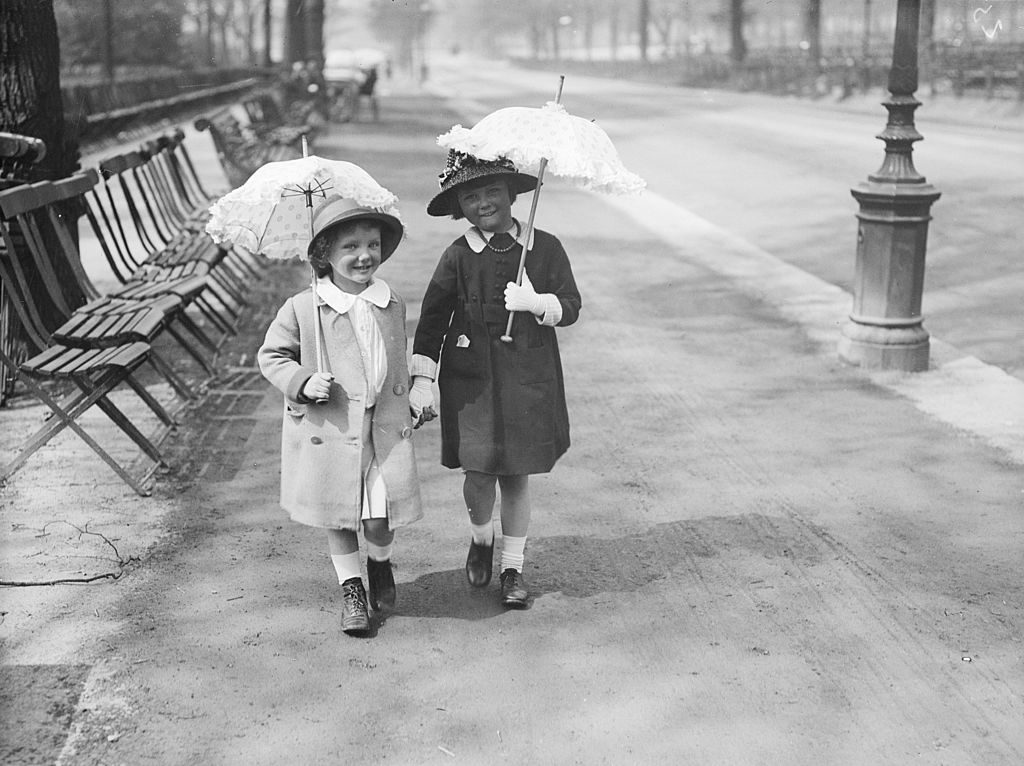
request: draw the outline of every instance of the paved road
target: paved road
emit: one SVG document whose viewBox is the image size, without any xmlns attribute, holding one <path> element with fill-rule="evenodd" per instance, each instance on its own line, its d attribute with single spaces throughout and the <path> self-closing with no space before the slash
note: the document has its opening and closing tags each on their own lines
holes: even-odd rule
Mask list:
<svg viewBox="0 0 1024 766">
<path fill-rule="evenodd" d="M 647 180 L 652 191 L 743 238 L 775 256 L 848 291 L 852 290 L 856 228 L 856 203 L 848 191 L 881 165 L 884 144 L 873 137 L 884 127 L 886 111 L 872 99 L 854 106 L 722 92 L 710 92 L 572 76 L 567 78 L 562 101 L 575 114 L 595 117 L 612 137 L 629 166 Z M 1024 219 L 1024 116 L 982 118 L 973 106 L 945 102 L 919 107 L 916 124 L 926 138 L 915 146 L 915 165 L 943 194 L 932 210 L 923 305 L 926 329 L 934 336 L 1024 378 L 1024 281 L 1019 232 Z M 503 105 L 539 105 L 554 96 L 558 78 L 551 74 L 451 61 L 437 67 L 437 88 L 455 98 L 475 118 Z"/>
<path fill-rule="evenodd" d="M 884 383 L 837 363 L 829 348 L 770 298 L 737 286 L 742 281 L 708 265 L 707 252 L 747 266 L 744 287 L 774 274 L 733 234 L 683 211 L 663 231 L 626 222 L 633 220 L 611 201 L 554 185 L 544 192 L 544 224 L 558 233 L 572 255 L 584 298 L 582 321 L 561 334 L 574 445 L 552 473 L 533 482 L 536 509 L 526 571 L 536 598 L 530 611 L 504 614 L 494 592 L 474 593 L 463 582 L 466 530 L 457 474 L 439 467 L 437 429 L 415 435 L 428 514 L 400 535 L 396 549 L 400 608 L 369 641 L 339 633 L 337 593 L 320 533 L 288 522 L 276 507 L 280 403 L 252 367 L 252 353 L 272 309 L 305 275 L 282 264 L 260 286 L 261 301 L 225 354 L 227 368 L 174 443 L 175 473 L 144 503 L 105 479 L 87 454 L 50 449 L 2 492 L 10 568 L 37 574 L 56 567 L 109 566 L 109 550 L 60 552 L 59 524 L 37 533 L 44 520 L 68 519 L 114 538 L 122 553 L 140 560 L 120 582 L 32 593 L 4 591 L 5 721 L 17 719 L 27 764 L 908 764 L 1014 766 L 1024 761 L 1024 591 L 1018 574 L 1024 534 L 1020 456 L 1016 457 L 919 409 Z M 357 161 L 401 196 L 411 234 L 381 274 L 410 299 L 411 318 L 441 245 L 461 228 L 423 213 L 443 158 L 433 136 L 461 117 L 453 107 L 414 90 L 384 100 L 384 123 L 350 125 L 330 133 L 318 150 L 326 155 Z M 915 379 L 943 387 L 945 378 L 930 373 Z"/>
</svg>

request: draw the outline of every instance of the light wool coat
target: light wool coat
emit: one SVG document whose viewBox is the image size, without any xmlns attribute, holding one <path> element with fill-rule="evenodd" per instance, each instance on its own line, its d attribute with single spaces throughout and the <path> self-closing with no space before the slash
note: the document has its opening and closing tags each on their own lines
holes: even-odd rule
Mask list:
<svg viewBox="0 0 1024 766">
<path fill-rule="evenodd" d="M 258 353 L 258 363 L 265 378 L 284 394 L 281 472 L 281 505 L 295 521 L 316 527 L 358 530 L 361 515 L 363 431 L 367 390 L 360 351 L 350 317 L 317 300 L 323 327 L 323 350 L 326 371 L 335 375 L 328 402 L 320 404 L 307 401 L 301 394 L 302 386 L 316 370 L 315 322 L 311 289 L 287 299 L 268 329 L 264 343 Z M 389 305 L 383 309 L 370 305 L 387 349 L 387 376 L 372 413 L 372 445 L 387 491 L 387 511 L 391 528 L 401 527 L 423 516 L 412 439 L 412 426 L 408 400 L 409 380 L 405 324 L 407 311 L 403 300 L 392 291 Z"/>
</svg>

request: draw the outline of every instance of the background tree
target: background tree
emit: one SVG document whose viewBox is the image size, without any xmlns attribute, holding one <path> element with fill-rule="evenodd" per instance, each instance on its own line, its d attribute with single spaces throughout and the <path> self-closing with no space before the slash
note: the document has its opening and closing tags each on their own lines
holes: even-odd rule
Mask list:
<svg viewBox="0 0 1024 766">
<path fill-rule="evenodd" d="M 0 4 L 0 130 L 32 136 L 43 140 L 47 148 L 46 156 L 35 169 L 36 180 L 61 178 L 74 172 L 78 166 L 78 152 L 76 144 L 67 137 L 60 88 L 60 44 L 52 0 L 3 0 Z"/>
<path fill-rule="evenodd" d="M 0 4 L 0 130 L 39 138 L 45 143 L 47 152 L 41 162 L 34 166 L 25 180 L 55 180 L 71 174 L 79 168 L 77 144 L 66 133 L 60 86 L 60 51 L 57 25 L 52 0 L 3 0 Z M 54 328 L 60 315 L 53 305 L 37 275 L 31 288 L 39 313 Z M 77 284 L 69 269 L 58 266 L 57 277 L 69 285 Z M 68 206 L 65 215 L 74 223 L 80 212 Z"/>
<path fill-rule="evenodd" d="M 417 56 L 421 56 L 423 40 L 434 17 L 432 4 L 425 2 L 395 2 L 391 0 L 372 0 L 370 21 L 371 26 L 381 40 L 386 40 L 394 47 L 398 63 L 409 71 L 414 71 Z M 465 32 L 465 22 L 467 18 L 483 18 L 482 9 L 475 3 L 468 6 L 455 31 L 456 39 L 472 40 L 472 32 Z M 479 35 L 493 34 L 502 15 L 500 8 L 495 13 L 485 27 L 479 31 Z M 501 2 L 500 6 L 512 5 Z M 492 36 L 484 38 L 493 40 Z"/>
<path fill-rule="evenodd" d="M 648 50 L 649 42 L 650 8 L 649 0 L 638 0 L 638 16 L 639 54 L 642 61 L 648 61 L 649 54 Z"/>
<path fill-rule="evenodd" d="M 731 59 L 735 62 L 742 62 L 746 59 L 747 51 L 747 46 L 744 34 L 744 5 L 743 0 L 729 0 L 730 55 Z"/>
<path fill-rule="evenodd" d="M 804 39 L 807 44 L 807 54 L 813 68 L 817 69 L 820 65 L 822 55 L 821 34 L 821 0 L 806 0 L 804 10 Z"/>
<path fill-rule="evenodd" d="M 179 66 L 184 60 L 182 42 L 182 21 L 187 9 L 185 0 L 148 0 L 144 3 L 122 2 L 115 0 L 57 0 L 51 3 L 60 33 L 61 54 L 67 64 L 98 65 L 104 62 L 106 44 L 111 34 L 115 63 L 120 65 Z M 113 23 L 109 28 L 105 21 L 105 9 L 108 4 L 113 16 Z M 5 10 L 18 5 L 7 0 L 0 2 Z"/>
</svg>

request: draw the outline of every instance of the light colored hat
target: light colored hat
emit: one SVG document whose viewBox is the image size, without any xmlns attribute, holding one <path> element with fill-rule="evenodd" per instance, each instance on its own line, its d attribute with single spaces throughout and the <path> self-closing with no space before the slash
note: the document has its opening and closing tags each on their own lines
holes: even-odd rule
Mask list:
<svg viewBox="0 0 1024 766">
<path fill-rule="evenodd" d="M 515 193 L 530 191 L 536 188 L 538 180 L 535 176 L 519 172 L 511 161 L 503 157 L 493 160 L 483 160 L 468 154 L 450 149 L 445 168 L 439 176 L 439 185 L 441 190 L 430 202 L 427 207 L 428 214 L 432 216 L 444 216 L 451 215 L 458 219 L 462 217 L 461 211 L 457 203 L 457 190 L 466 184 L 490 177 L 501 177 L 508 182 L 510 190 Z"/>
<path fill-rule="evenodd" d="M 381 224 L 381 262 L 387 259 L 398 246 L 404 235 L 404 225 L 396 215 L 379 210 L 360 206 L 355 200 L 337 195 L 328 197 L 314 212 L 312 227 L 313 234 L 307 252 L 312 253 L 314 243 L 321 234 L 337 225 L 358 220 L 371 220 Z"/>
</svg>

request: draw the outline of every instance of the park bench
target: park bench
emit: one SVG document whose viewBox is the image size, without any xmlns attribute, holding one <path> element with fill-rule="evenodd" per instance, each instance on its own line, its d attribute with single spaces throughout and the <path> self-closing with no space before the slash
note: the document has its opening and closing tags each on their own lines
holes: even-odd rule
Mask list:
<svg viewBox="0 0 1024 766">
<path fill-rule="evenodd" d="M 209 132 L 224 172 L 232 188 L 241 185 L 256 169 L 269 162 L 298 158 L 303 156 L 303 137 L 308 139 L 307 132 L 267 133 L 261 134 L 250 125 L 245 125 L 231 109 L 224 109 L 212 115 L 198 118 L 194 123 L 196 130 Z"/>
</svg>

